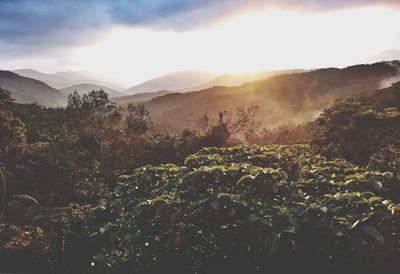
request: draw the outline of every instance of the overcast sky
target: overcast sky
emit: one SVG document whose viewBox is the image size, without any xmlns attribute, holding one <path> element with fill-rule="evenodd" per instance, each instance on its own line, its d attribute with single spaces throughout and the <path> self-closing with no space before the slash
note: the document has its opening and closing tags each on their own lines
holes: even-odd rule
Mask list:
<svg viewBox="0 0 400 274">
<path fill-rule="evenodd" d="M 182 0 L 116 0 L 112 1 L 100 0 L 77 1 L 73 0 L 0 0 L 0 69 L 32 68 L 47 72 L 70 70 L 85 70 L 105 74 L 119 80 L 128 86 L 156 76 L 179 70 L 192 69 L 208 70 L 220 73 L 295 68 L 308 68 L 351 65 L 389 49 L 400 49 L 400 0 L 394 0 L 199 0 L 188 1 Z"/>
</svg>

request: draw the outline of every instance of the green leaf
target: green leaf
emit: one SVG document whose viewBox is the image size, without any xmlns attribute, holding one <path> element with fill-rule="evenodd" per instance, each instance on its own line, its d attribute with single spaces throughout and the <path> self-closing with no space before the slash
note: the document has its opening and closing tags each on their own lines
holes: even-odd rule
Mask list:
<svg viewBox="0 0 400 274">
<path fill-rule="evenodd" d="M 94 256 L 94 258 L 96 261 L 101 263 L 104 262 L 105 258 L 106 258 L 106 254 L 103 252 L 102 252 L 98 253 L 98 254 Z"/>
<path fill-rule="evenodd" d="M 280 241 L 280 236 L 275 233 L 274 232 L 271 236 L 271 243 L 269 253 L 270 256 L 274 254 L 275 254 L 279 247 Z"/>
<path fill-rule="evenodd" d="M 288 175 L 285 171 L 281 170 L 279 172 L 282 177 L 286 180 L 288 179 Z"/>
<path fill-rule="evenodd" d="M 371 187 L 377 191 L 380 191 L 382 188 L 382 183 L 378 181 L 374 180 L 370 182 Z"/>
<path fill-rule="evenodd" d="M 370 198 L 369 197 L 368 202 L 370 204 L 378 201 L 382 201 L 383 199 L 384 198 L 377 196 L 375 196 Z"/>
<path fill-rule="evenodd" d="M 328 208 L 324 206 L 319 206 L 319 208 L 323 213 L 327 213 L 328 212 Z"/>
<path fill-rule="evenodd" d="M 394 176 L 393 172 L 387 172 L 389 171 L 385 172 L 382 174 L 386 179 L 392 179 Z"/>
<path fill-rule="evenodd" d="M 367 225 L 363 226 L 361 228 L 364 232 L 372 237 L 376 240 L 381 244 L 383 245 L 384 243 L 384 238 L 382 234 L 375 228 L 371 226 Z"/>
<path fill-rule="evenodd" d="M 349 230 L 351 230 L 357 226 L 360 221 L 358 218 L 356 221 L 355 219 L 352 223 L 351 221 L 348 226 Z"/>
<path fill-rule="evenodd" d="M 293 226 L 288 226 L 281 230 L 283 232 L 291 234 L 295 234 L 296 232 L 296 228 Z"/>
<path fill-rule="evenodd" d="M 218 209 L 219 201 L 217 200 L 213 200 L 211 203 L 212 206 L 214 210 L 217 210 Z"/>
<path fill-rule="evenodd" d="M 248 217 L 250 223 L 253 223 L 260 219 L 261 218 L 255 215 L 257 214 L 251 213 L 253 214 L 249 215 L 249 219 Z"/>
<path fill-rule="evenodd" d="M 97 235 L 99 233 L 96 232 L 94 232 L 90 234 L 89 237 L 93 237 Z"/>
<path fill-rule="evenodd" d="M 246 181 L 250 180 L 254 180 L 255 178 L 256 177 L 248 174 L 243 176 L 238 180 L 237 185 L 239 185 Z"/>
<path fill-rule="evenodd" d="M 229 215 L 232 216 L 236 214 L 237 210 L 235 207 L 233 207 L 230 212 Z"/>
</svg>

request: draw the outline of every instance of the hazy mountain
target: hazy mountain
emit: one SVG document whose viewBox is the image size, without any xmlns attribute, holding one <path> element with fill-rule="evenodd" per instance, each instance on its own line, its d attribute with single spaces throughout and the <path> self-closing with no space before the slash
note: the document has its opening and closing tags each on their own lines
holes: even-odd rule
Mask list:
<svg viewBox="0 0 400 274">
<path fill-rule="evenodd" d="M 369 57 L 364 60 L 363 61 L 367 63 L 371 63 L 384 61 L 399 60 L 400 60 L 400 50 L 392 49 L 391 50 L 387 50 L 380 53 L 374 56 Z"/>
<path fill-rule="evenodd" d="M 105 91 L 110 97 L 114 97 L 125 96 L 126 94 L 105 86 L 101 86 L 93 84 L 83 83 L 84 84 L 80 84 L 71 86 L 61 89 L 60 90 L 63 94 L 68 95 L 76 91 L 80 94 L 86 94 L 93 90 L 99 90 L 101 89 Z"/>
<path fill-rule="evenodd" d="M 156 125 L 176 130 L 180 130 L 190 125 L 192 120 L 206 113 L 215 119 L 219 112 L 225 110 L 232 112 L 238 107 L 246 107 L 252 104 L 259 106 L 258 118 L 262 120 L 262 127 L 273 127 L 286 124 L 293 124 L 312 120 L 317 117 L 322 110 L 327 107 L 336 99 L 343 97 L 364 95 L 381 88 L 385 81 L 399 77 L 400 62 L 383 62 L 370 65 L 361 65 L 353 66 L 342 69 L 333 68 L 321 69 L 309 72 L 281 75 L 276 76 L 260 81 L 251 82 L 237 87 L 215 87 L 199 91 L 186 93 L 173 93 L 155 98 L 145 103 L 150 112 Z"/>
<path fill-rule="evenodd" d="M 200 85 L 189 88 L 188 91 L 193 91 L 205 89 L 216 86 L 238 86 L 243 84 L 247 82 L 251 82 L 268 78 L 276 75 L 285 74 L 304 72 L 307 70 L 295 69 L 292 70 L 268 71 L 252 73 L 232 74 L 224 74 L 217 77 L 205 83 L 200 84 Z"/>
<path fill-rule="evenodd" d="M 103 83 L 107 83 L 108 84 L 104 85 L 112 88 L 115 90 L 120 91 L 124 91 L 130 85 L 128 85 L 125 83 L 123 83 L 113 78 L 112 75 L 107 75 L 96 73 L 85 71 L 76 71 L 80 74 L 90 79 L 96 79 L 101 82 Z"/>
<path fill-rule="evenodd" d="M 11 71 L 21 76 L 30 78 L 38 80 L 43 82 L 49 85 L 54 88 L 58 89 L 71 85 L 71 81 L 67 79 L 50 74 L 43 73 L 36 70 L 30 69 L 19 69 L 17 70 Z"/>
<path fill-rule="evenodd" d="M 50 75 L 52 75 L 66 79 L 70 80 L 72 82 L 76 85 L 77 84 L 88 83 L 97 85 L 102 86 L 106 86 L 111 88 L 117 91 L 122 91 L 126 89 L 117 84 L 106 82 L 108 80 L 113 81 L 104 76 L 93 73 L 81 71 L 65 71 L 63 72 L 57 72 Z"/>
<path fill-rule="evenodd" d="M 131 94 L 139 93 L 154 92 L 162 90 L 171 90 L 178 91 L 187 89 L 191 87 L 199 85 L 203 83 L 211 80 L 217 76 L 213 73 L 200 71 L 191 70 L 189 71 L 183 71 L 171 73 L 166 75 L 149 80 L 138 85 L 132 87 L 124 92 Z"/>
<path fill-rule="evenodd" d="M 112 101 L 120 105 L 122 105 L 132 103 L 145 102 L 150 100 L 156 97 L 162 96 L 171 93 L 173 93 L 173 91 L 160 90 L 162 91 L 143 93 L 137 93 L 133 95 L 124 96 L 120 97 L 115 97 L 111 98 Z"/>
<path fill-rule="evenodd" d="M 165 95 L 171 93 L 178 92 L 182 92 L 195 91 L 204 89 L 216 86 L 238 86 L 244 83 L 259 80 L 265 79 L 276 75 L 283 74 L 304 72 L 307 70 L 296 69 L 291 70 L 271 71 L 253 73 L 237 74 L 227 74 L 221 75 L 216 77 L 211 80 L 196 86 L 181 90 L 161 90 L 154 92 L 147 92 L 137 93 L 133 95 L 123 96 L 124 97 L 112 98 L 115 102 L 122 105 L 127 103 L 138 102 L 144 102 L 152 99 L 156 97 Z"/>
<path fill-rule="evenodd" d="M 50 107 L 61 106 L 66 104 L 66 96 L 59 91 L 40 81 L 31 78 L 23 77 L 15 73 L 8 71 L 0 71 L 0 87 L 1 87 L 10 91 L 13 98 L 19 103 L 37 103 L 44 106 Z"/>
<path fill-rule="evenodd" d="M 49 74 L 30 69 L 21 69 L 12 71 L 21 76 L 27 77 L 41 81 L 57 89 L 61 89 L 67 87 L 84 83 L 88 83 L 102 86 L 106 86 L 118 91 L 124 90 L 124 88 L 116 84 L 103 82 L 105 78 L 99 76 L 95 78 L 96 74 L 85 72 L 81 72 L 69 71 L 63 72 L 49 73 Z"/>
</svg>

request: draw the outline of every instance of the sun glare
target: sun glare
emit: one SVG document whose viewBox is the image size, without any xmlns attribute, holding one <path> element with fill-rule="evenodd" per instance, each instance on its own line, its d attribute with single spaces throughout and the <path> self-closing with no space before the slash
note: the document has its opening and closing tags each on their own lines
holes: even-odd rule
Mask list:
<svg viewBox="0 0 400 274">
<path fill-rule="evenodd" d="M 394 10 L 374 7 L 314 14 L 274 9 L 267 9 L 240 15 L 205 28 L 185 32 L 165 31 L 120 27 L 111 27 L 100 40 L 84 47 L 77 48 L 72 55 L 74 60 L 78 60 L 82 67 L 88 70 L 109 73 L 131 84 L 173 71 L 189 69 L 200 69 L 223 73 L 235 73 L 298 67 L 305 68 L 312 68 L 326 65 L 340 66 L 359 61 L 389 47 L 399 47 L 400 42 L 390 29 L 400 24 L 400 13 Z"/>
</svg>

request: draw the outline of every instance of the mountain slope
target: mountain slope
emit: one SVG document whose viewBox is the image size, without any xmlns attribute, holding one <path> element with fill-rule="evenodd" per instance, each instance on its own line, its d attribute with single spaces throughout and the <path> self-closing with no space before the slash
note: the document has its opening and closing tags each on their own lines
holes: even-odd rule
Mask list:
<svg viewBox="0 0 400 274">
<path fill-rule="evenodd" d="M 171 93 L 173 93 L 173 91 L 160 90 L 162 91 L 153 92 L 141 93 L 137 93 L 133 95 L 124 96 L 111 98 L 112 101 L 120 105 L 125 105 L 130 103 L 134 103 L 145 102 L 150 100 L 156 97 L 162 96 Z"/>
<path fill-rule="evenodd" d="M 84 84 L 81 84 L 70 86 L 59 90 L 67 96 L 75 91 L 82 95 L 82 94 L 86 94 L 93 90 L 99 90 L 101 89 L 105 91 L 110 97 L 114 97 L 125 96 L 126 94 L 105 86 L 99 86 L 99 85 L 83 83 Z"/>
<path fill-rule="evenodd" d="M 265 79 L 274 76 L 284 74 L 298 73 L 302 72 L 306 72 L 306 70 L 296 69 L 291 70 L 271 71 L 258 72 L 254 73 L 232 74 L 227 74 L 221 75 L 208 82 L 202 84 L 194 87 L 189 88 L 190 91 L 195 91 L 210 88 L 216 86 L 238 86 L 243 84 L 247 82 L 251 82 Z"/>
<path fill-rule="evenodd" d="M 31 78 L 45 83 L 49 85 L 54 88 L 58 89 L 71 85 L 71 81 L 58 76 L 44 73 L 31 69 L 19 69 L 17 70 L 11 71 L 21 76 Z"/>
<path fill-rule="evenodd" d="M 367 63 L 371 63 L 384 61 L 399 60 L 400 60 L 400 50 L 392 49 L 391 50 L 387 50 L 380 53 L 374 56 L 369 57 L 364 60 L 363 61 Z"/>
<path fill-rule="evenodd" d="M 104 76 L 97 75 L 93 73 L 82 71 L 65 71 L 61 72 L 58 72 L 50 74 L 50 75 L 63 78 L 69 80 L 72 84 L 68 86 L 80 84 L 87 83 L 93 84 L 101 86 L 106 86 L 111 88 L 117 91 L 122 91 L 126 88 L 124 88 L 117 84 L 107 82 L 106 77 Z"/>
<path fill-rule="evenodd" d="M 254 104 L 259 106 L 258 118 L 262 120 L 262 127 L 274 127 L 286 124 L 294 124 L 312 120 L 317 117 L 322 110 L 327 107 L 336 99 L 343 97 L 364 95 L 381 88 L 384 81 L 398 77 L 400 68 L 400 62 L 395 62 L 383 62 L 370 65 L 358 65 L 342 69 L 332 68 L 322 69 L 310 72 L 274 76 L 265 80 L 252 82 L 236 87 L 215 87 L 195 92 L 183 93 L 174 93 L 155 98 L 146 103 L 156 125 L 176 130 L 180 130 L 190 125 L 190 121 L 206 113 L 215 118 L 220 111 L 226 110 L 232 112 L 238 107 L 244 107 Z"/>
<path fill-rule="evenodd" d="M 40 81 L 33 79 L 21 76 L 15 73 L 8 71 L 0 71 L 0 87 L 1 87 L 10 91 L 13 98 L 19 103 L 37 103 L 44 106 L 51 107 L 61 106 L 66 104 L 66 96 L 59 91 Z"/>
<path fill-rule="evenodd" d="M 132 87 L 125 91 L 126 93 L 130 94 L 150 92 L 154 92 L 162 90 L 171 90 L 178 91 L 187 89 L 191 87 L 199 85 L 203 83 L 211 80 L 217 76 L 212 73 L 200 71 L 193 71 L 183 71 L 172 73 L 159 77 L 149 80 L 138 85 Z"/>
<path fill-rule="evenodd" d="M 43 82 L 57 89 L 61 89 L 67 87 L 84 83 L 88 83 L 102 86 L 106 86 L 118 91 L 124 90 L 124 88 L 115 84 L 102 82 L 104 78 L 96 78 L 94 74 L 92 74 L 85 72 L 77 72 L 73 71 L 50 73 L 43 73 L 36 70 L 30 69 L 20 69 L 12 71 L 21 76 L 30 78 L 38 80 Z"/>
</svg>

